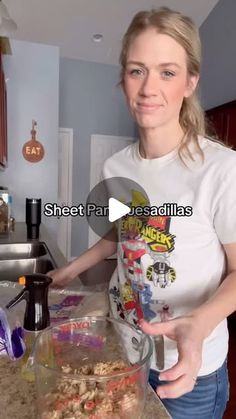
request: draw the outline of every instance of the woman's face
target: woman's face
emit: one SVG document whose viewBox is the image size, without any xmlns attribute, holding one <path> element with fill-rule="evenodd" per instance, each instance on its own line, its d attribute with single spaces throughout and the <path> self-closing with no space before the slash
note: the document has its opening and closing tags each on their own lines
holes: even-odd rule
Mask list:
<svg viewBox="0 0 236 419">
<path fill-rule="evenodd" d="M 128 51 L 123 83 L 124 90 L 130 110 L 137 122 L 139 126 L 145 129 L 154 129 L 164 125 L 168 125 L 179 121 L 179 115 L 184 97 L 190 96 L 195 88 L 198 80 L 197 76 L 189 76 L 187 70 L 186 54 L 184 48 L 172 38 L 167 35 L 157 33 L 156 28 L 150 28 L 136 37 L 131 43 Z"/>
</svg>

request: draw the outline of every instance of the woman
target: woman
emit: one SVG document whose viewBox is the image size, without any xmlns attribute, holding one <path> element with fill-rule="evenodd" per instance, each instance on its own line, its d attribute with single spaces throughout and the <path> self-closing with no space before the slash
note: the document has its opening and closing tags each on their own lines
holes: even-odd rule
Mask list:
<svg viewBox="0 0 236 419">
<path fill-rule="evenodd" d="M 198 417 L 205 419 L 222 419 L 228 398 L 228 378 L 226 362 L 228 346 L 227 316 L 236 309 L 236 195 L 232 180 L 236 174 L 236 156 L 235 152 L 212 140 L 205 137 L 204 117 L 196 95 L 196 90 L 199 78 L 201 49 L 198 31 L 190 18 L 166 8 L 137 13 L 124 36 L 120 59 L 121 65 L 121 83 L 129 108 L 139 127 L 140 140 L 105 161 L 103 177 L 124 176 L 140 184 L 147 194 L 152 204 L 158 207 L 174 202 L 181 210 L 176 216 L 159 216 L 123 223 L 119 232 L 123 239 L 117 244 L 113 241 L 102 240 L 74 261 L 63 268 L 50 273 L 56 285 L 64 285 L 84 270 L 118 250 L 118 269 L 113 275 L 110 286 L 111 306 L 113 315 L 137 323 L 137 300 L 140 304 L 144 319 L 138 323 L 146 333 L 153 335 L 163 335 L 165 344 L 165 371 L 159 372 L 154 361 L 149 381 L 174 419 L 194 419 Z M 142 201 L 146 197 L 136 196 L 136 200 Z"/>
</svg>

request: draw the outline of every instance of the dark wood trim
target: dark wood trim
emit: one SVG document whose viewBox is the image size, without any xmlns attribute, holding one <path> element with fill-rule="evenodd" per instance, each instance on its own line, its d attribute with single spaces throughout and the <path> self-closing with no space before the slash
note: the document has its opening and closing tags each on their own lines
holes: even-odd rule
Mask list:
<svg viewBox="0 0 236 419">
<path fill-rule="evenodd" d="M 236 107 L 236 100 L 232 100 L 234 101 L 227 102 L 223 104 L 217 106 L 213 108 L 208 108 L 210 109 L 205 110 L 206 113 L 210 111 L 218 111 L 223 110 L 227 108 L 229 108 Z"/>
</svg>

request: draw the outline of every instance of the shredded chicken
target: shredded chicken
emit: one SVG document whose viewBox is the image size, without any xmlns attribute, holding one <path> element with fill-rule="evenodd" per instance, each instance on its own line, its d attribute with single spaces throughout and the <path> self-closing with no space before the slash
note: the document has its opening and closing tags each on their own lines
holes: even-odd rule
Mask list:
<svg viewBox="0 0 236 419">
<path fill-rule="evenodd" d="M 75 419 L 79 418 L 84 419 L 135 419 L 139 416 L 140 406 L 140 389 L 137 381 L 133 380 L 126 380 L 120 376 L 112 378 L 112 374 L 119 372 L 125 372 L 129 367 L 122 359 L 115 361 L 99 362 L 94 365 L 89 364 L 73 370 L 70 365 L 65 365 L 61 367 L 63 374 L 70 374 L 67 380 L 66 376 L 57 380 L 55 391 L 47 396 L 45 410 L 41 419 Z M 102 381 L 88 380 L 89 375 L 103 376 L 111 374 L 111 379 Z M 78 375 L 84 375 L 86 379 L 81 379 Z M 75 374 L 75 378 L 71 377 Z"/>
</svg>

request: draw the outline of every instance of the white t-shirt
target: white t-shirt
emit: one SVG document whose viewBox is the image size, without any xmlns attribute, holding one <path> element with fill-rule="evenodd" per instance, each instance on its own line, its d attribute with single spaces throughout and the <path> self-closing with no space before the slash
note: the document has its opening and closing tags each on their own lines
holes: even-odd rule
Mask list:
<svg viewBox="0 0 236 419">
<path fill-rule="evenodd" d="M 225 276 L 225 256 L 222 244 L 236 242 L 236 155 L 234 151 L 206 138 L 199 137 L 199 143 L 204 154 L 204 161 L 200 158 L 192 143 L 191 148 L 195 161 L 188 159 L 186 167 L 179 158 L 177 148 L 164 156 L 153 159 L 143 159 L 139 153 L 139 144 L 135 143 L 110 157 L 105 163 L 103 173 L 104 179 L 123 176 L 136 182 L 145 190 L 151 206 L 159 207 L 172 203 L 172 216 L 154 216 L 143 219 L 126 216 L 119 225 L 120 239 L 117 250 L 118 266 L 111 279 L 109 292 L 112 313 L 114 317 L 121 317 L 132 323 L 136 323 L 138 317 L 144 317 L 147 321 L 154 322 L 174 318 L 189 312 L 209 299 L 218 287 Z M 228 353 L 228 338 L 227 321 L 223 320 L 204 341 L 202 363 L 199 375 L 209 374 L 221 366 Z M 165 370 L 177 363 L 178 355 L 175 342 L 165 337 Z M 145 205 L 145 197 L 133 191 L 130 201 L 134 205 Z M 176 205 L 179 213 L 186 215 L 176 216 Z M 156 368 L 155 359 L 151 367 Z"/>
</svg>

